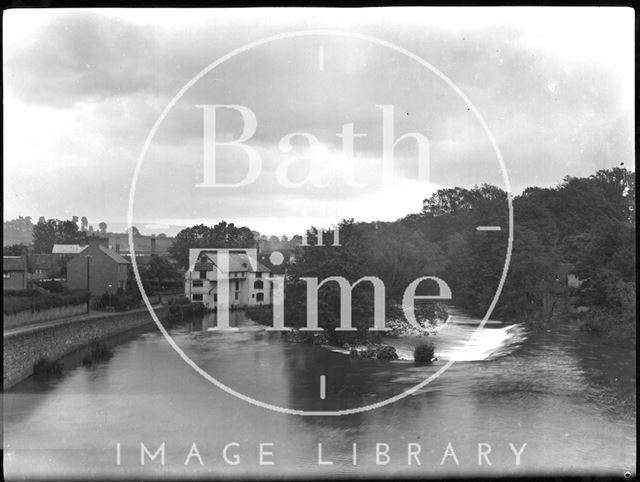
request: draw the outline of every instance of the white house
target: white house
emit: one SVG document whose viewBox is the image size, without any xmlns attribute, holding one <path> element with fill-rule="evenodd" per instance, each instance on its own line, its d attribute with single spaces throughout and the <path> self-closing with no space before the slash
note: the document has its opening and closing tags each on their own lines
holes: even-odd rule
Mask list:
<svg viewBox="0 0 640 482">
<path fill-rule="evenodd" d="M 220 290 L 220 282 L 229 282 L 229 304 L 233 307 L 250 307 L 272 304 L 272 284 L 269 280 L 272 274 L 270 270 L 262 264 L 258 262 L 256 249 L 243 249 L 197 248 L 189 250 L 189 268 L 185 274 L 185 296 L 193 302 L 202 302 L 209 308 L 217 307 Z"/>
</svg>

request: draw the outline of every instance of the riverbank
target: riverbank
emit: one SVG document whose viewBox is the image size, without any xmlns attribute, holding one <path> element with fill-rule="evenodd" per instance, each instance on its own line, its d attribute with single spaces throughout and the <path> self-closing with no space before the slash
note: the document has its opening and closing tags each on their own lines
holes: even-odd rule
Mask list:
<svg viewBox="0 0 640 482">
<path fill-rule="evenodd" d="M 7 389 L 32 375 L 34 365 L 38 360 L 43 359 L 54 361 L 68 354 L 85 347 L 94 342 L 99 341 L 154 322 L 147 309 L 143 307 L 129 312 L 105 313 L 93 312 L 84 316 L 78 316 L 42 323 L 38 323 L 5 331 L 3 339 L 3 388 Z M 159 305 L 153 308 L 159 316 L 166 314 L 169 306 Z"/>
</svg>

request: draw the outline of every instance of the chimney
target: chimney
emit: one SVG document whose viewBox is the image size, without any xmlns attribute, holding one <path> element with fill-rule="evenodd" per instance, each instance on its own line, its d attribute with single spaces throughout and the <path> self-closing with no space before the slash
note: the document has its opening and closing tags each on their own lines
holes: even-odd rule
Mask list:
<svg viewBox="0 0 640 482">
<path fill-rule="evenodd" d="M 156 252 L 156 240 L 155 235 L 152 235 L 151 239 L 150 237 L 150 248 L 151 254 L 155 254 Z"/>
</svg>

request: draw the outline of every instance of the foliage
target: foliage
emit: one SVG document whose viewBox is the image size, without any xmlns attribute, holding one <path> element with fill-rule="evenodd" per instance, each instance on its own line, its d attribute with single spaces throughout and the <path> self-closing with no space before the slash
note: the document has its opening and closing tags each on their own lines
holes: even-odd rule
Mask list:
<svg viewBox="0 0 640 482">
<path fill-rule="evenodd" d="M 600 171 L 586 178 L 567 177 L 555 188 L 528 188 L 513 200 L 514 216 L 514 235 L 509 272 L 493 316 L 509 319 L 524 318 L 541 311 L 543 304 L 541 282 L 553 275 L 562 262 L 574 267 L 573 273 L 585 281 L 578 291 L 579 305 L 601 307 L 609 312 L 628 315 L 632 310 L 630 283 L 635 282 L 635 174 L 624 169 L 614 168 Z M 501 278 L 506 251 L 506 194 L 495 187 L 486 185 L 471 189 L 457 188 L 440 190 L 425 201 L 421 215 L 407 216 L 404 221 L 415 229 L 426 233 L 426 239 L 439 245 L 447 258 L 444 279 L 452 288 L 454 300 L 476 315 L 483 315 L 492 300 Z M 499 225 L 504 228 L 500 232 L 480 233 L 474 229 L 480 225 Z"/>
<path fill-rule="evenodd" d="M 23 254 L 27 248 L 24 244 L 20 243 L 21 244 L 14 244 L 7 246 L 3 246 L 3 256 L 19 256 L 23 255 Z"/>
<path fill-rule="evenodd" d="M 189 249 L 194 248 L 252 248 L 256 246 L 256 241 L 252 232 L 248 227 L 237 227 L 232 223 L 227 224 L 224 220 L 214 226 L 209 227 L 202 224 L 184 229 L 177 234 L 169 250 L 170 255 L 178 264 L 182 268 L 187 268 L 189 259 Z"/>
<path fill-rule="evenodd" d="M 380 347 L 376 351 L 375 356 L 377 359 L 396 360 L 399 358 L 397 354 L 396 350 L 393 346 L 385 345 Z"/>
<path fill-rule="evenodd" d="M 33 281 L 34 285 L 38 286 L 50 292 L 55 293 L 62 293 L 66 290 L 62 282 L 55 280 L 40 280 L 38 281 Z"/>
<path fill-rule="evenodd" d="M 109 310 L 109 309 L 120 312 L 127 311 L 138 307 L 141 301 L 141 297 L 135 295 L 130 292 L 128 293 L 112 293 L 111 295 L 108 293 L 103 294 L 97 302 L 95 308 L 99 310 Z"/>
<path fill-rule="evenodd" d="M 204 304 L 200 303 L 193 303 L 185 298 L 184 302 L 178 303 L 174 303 L 170 304 L 169 308 L 169 312 L 173 315 L 183 315 L 202 314 L 207 312 L 208 310 Z"/>
<path fill-rule="evenodd" d="M 33 226 L 33 244 L 35 253 L 51 253 L 54 244 L 86 244 L 87 233 L 79 229 L 77 224 L 71 220 L 66 220 L 50 219 L 45 221 L 44 218 L 40 218 L 39 222 Z"/>
<path fill-rule="evenodd" d="M 24 216 L 20 216 L 16 219 L 3 222 L 3 244 L 13 245 L 18 244 L 31 245 L 33 241 L 32 233 L 33 225 L 31 216 L 22 217 Z M 5 253 L 5 255 L 11 255 L 6 253 Z"/>
<path fill-rule="evenodd" d="M 34 378 L 39 379 L 43 379 L 56 378 L 61 377 L 62 373 L 62 365 L 60 361 L 50 361 L 44 358 L 40 358 L 34 365 L 33 370 L 33 374 Z"/>
<path fill-rule="evenodd" d="M 89 293 L 85 290 L 77 290 L 61 294 L 44 294 L 36 290 L 8 290 L 3 292 L 3 312 L 8 315 L 17 313 L 28 310 L 37 311 L 53 308 L 83 304 L 87 302 L 89 298 Z"/>
<path fill-rule="evenodd" d="M 432 343 L 425 342 L 421 342 L 415 347 L 414 352 L 414 361 L 420 363 L 429 363 L 433 360 L 434 356 L 435 348 Z"/>
<path fill-rule="evenodd" d="M 182 279 L 182 274 L 177 268 L 165 258 L 157 255 L 152 255 L 148 265 L 140 267 L 140 276 L 146 291 L 148 292 L 153 291 L 154 288 L 162 288 L 163 284 Z"/>
<path fill-rule="evenodd" d="M 82 359 L 82 364 L 86 366 L 95 363 L 108 360 L 112 357 L 113 353 L 104 342 L 97 341 L 92 343 L 89 347 L 89 354 Z"/>
</svg>

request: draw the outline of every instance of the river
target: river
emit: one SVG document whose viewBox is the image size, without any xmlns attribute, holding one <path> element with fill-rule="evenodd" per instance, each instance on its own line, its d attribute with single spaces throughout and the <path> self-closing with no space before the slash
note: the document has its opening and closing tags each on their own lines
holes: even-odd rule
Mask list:
<svg viewBox="0 0 640 482">
<path fill-rule="evenodd" d="M 166 325 L 174 340 L 194 362 L 217 380 L 250 397 L 274 405 L 302 410 L 343 410 L 382 401 L 417 384 L 453 358 L 458 362 L 416 393 L 384 407 L 362 413 L 333 417 L 284 415 L 249 404 L 215 387 L 185 363 L 155 327 L 114 340 L 113 355 L 110 360 L 87 367 L 80 365 L 81 353 L 64 358 L 64 377 L 48 381 L 25 380 L 3 394 L 4 471 L 6 479 L 125 477 L 135 478 L 226 477 L 396 476 L 422 476 L 426 477 L 490 475 L 595 474 L 620 476 L 636 470 L 635 385 L 635 345 L 605 344 L 602 339 L 569 325 L 533 330 L 520 325 L 493 326 L 473 335 L 478 322 L 454 310 L 450 321 L 434 338 L 438 360 L 433 366 L 416 366 L 410 361 L 391 362 L 350 357 L 320 347 L 287 342 L 235 312 L 232 323 L 242 331 L 222 333 L 207 330 L 215 324 L 214 315 Z M 159 457 L 141 464 L 141 442 L 152 454 L 164 443 L 164 466 Z M 394 340 L 401 358 L 410 358 L 413 340 Z M 320 398 L 319 377 L 326 380 L 326 398 Z"/>
</svg>

